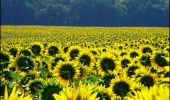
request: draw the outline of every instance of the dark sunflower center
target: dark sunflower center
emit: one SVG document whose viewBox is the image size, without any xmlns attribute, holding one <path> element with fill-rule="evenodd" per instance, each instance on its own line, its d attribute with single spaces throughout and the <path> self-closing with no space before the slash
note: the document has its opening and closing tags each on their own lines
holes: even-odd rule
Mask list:
<svg viewBox="0 0 170 100">
<path fill-rule="evenodd" d="M 75 74 L 75 70 L 72 65 L 68 64 L 64 64 L 66 65 L 62 65 L 62 67 L 60 69 L 60 75 L 63 79 L 68 80 L 72 80 L 73 79 Z"/>
<path fill-rule="evenodd" d="M 102 68 L 105 72 L 108 72 L 108 70 L 114 70 L 116 65 L 115 66 L 114 60 L 108 58 L 104 58 L 101 62 L 101 64 L 100 64 Z"/>
<path fill-rule="evenodd" d="M 58 58 L 55 58 L 53 63 L 52 64 L 52 68 L 53 70 L 55 65 L 56 66 L 59 61 L 63 61 L 65 60 L 61 57 L 56 57 Z"/>
<path fill-rule="evenodd" d="M 122 56 L 127 55 L 128 54 L 124 52 L 119 55 Z"/>
<path fill-rule="evenodd" d="M 38 55 L 39 55 L 41 51 L 41 47 L 38 45 L 33 45 L 31 48 L 33 54 Z"/>
<path fill-rule="evenodd" d="M 77 57 L 79 53 L 79 50 L 75 49 L 70 52 L 70 56 L 72 59 L 76 59 L 74 58 Z"/>
<path fill-rule="evenodd" d="M 111 79 L 115 78 L 115 76 L 110 74 L 108 74 L 103 77 L 104 83 L 104 84 L 106 88 L 110 86 L 110 83 Z"/>
<path fill-rule="evenodd" d="M 97 95 L 98 98 L 99 96 L 99 100 L 111 100 L 110 96 L 106 93 L 102 92 L 98 92 Z"/>
<path fill-rule="evenodd" d="M 97 52 L 95 51 L 91 51 L 92 54 L 97 55 Z"/>
<path fill-rule="evenodd" d="M 17 64 L 20 70 L 25 71 L 27 71 L 33 68 L 34 64 L 32 60 L 31 59 L 31 58 L 23 56 L 21 57 L 17 60 Z"/>
<path fill-rule="evenodd" d="M 9 56 L 2 53 L 0 53 L 0 59 L 1 57 L 0 62 L 0 69 L 4 69 L 3 68 L 8 66 L 9 64 Z"/>
<path fill-rule="evenodd" d="M 32 82 L 29 87 L 31 91 L 32 94 L 38 93 L 41 89 L 42 91 L 42 84 L 43 86 L 42 82 L 38 81 L 34 81 L 36 82 Z"/>
<path fill-rule="evenodd" d="M 127 82 L 121 81 L 119 82 L 117 82 L 113 87 L 113 92 L 118 95 L 122 97 L 126 96 L 127 94 L 130 90 L 130 88 L 129 84 L 125 83 Z"/>
<path fill-rule="evenodd" d="M 66 53 L 67 52 L 69 47 L 65 47 L 64 49 L 64 53 Z"/>
<path fill-rule="evenodd" d="M 164 77 L 170 77 L 170 71 L 169 71 L 165 73 Z"/>
<path fill-rule="evenodd" d="M 50 84 L 48 85 L 43 88 L 42 95 L 42 100 L 55 100 L 55 98 L 53 96 L 54 93 L 60 94 L 58 93 L 63 90 L 63 87 L 59 84 Z"/>
<path fill-rule="evenodd" d="M 16 57 L 18 51 L 17 48 L 11 48 L 9 51 L 11 55 L 14 55 L 12 56 Z"/>
<path fill-rule="evenodd" d="M 123 59 L 121 62 L 122 68 L 128 67 L 128 64 L 131 62 L 127 59 Z"/>
<path fill-rule="evenodd" d="M 51 46 L 48 50 L 49 55 L 54 56 L 54 55 L 59 53 L 59 49 L 57 47 L 53 46 Z"/>
<path fill-rule="evenodd" d="M 119 46 L 119 50 L 122 50 L 124 48 L 121 46 Z"/>
<path fill-rule="evenodd" d="M 129 75 L 130 77 L 135 74 L 135 70 L 139 68 L 136 66 L 132 66 L 130 68 L 129 66 L 127 73 L 128 73 L 128 77 Z"/>
<path fill-rule="evenodd" d="M 166 55 L 162 54 L 157 54 L 154 59 L 157 65 L 163 67 L 168 65 L 168 63 L 165 58 L 164 56 Z"/>
<path fill-rule="evenodd" d="M 144 47 L 146 48 L 143 48 L 142 53 L 152 53 L 152 49 L 148 47 Z"/>
<path fill-rule="evenodd" d="M 20 51 L 20 54 L 23 54 L 25 56 L 31 56 L 31 52 L 27 50 L 24 50 Z"/>
<path fill-rule="evenodd" d="M 87 55 L 82 55 L 80 58 L 80 62 L 84 65 L 85 65 L 89 66 L 90 64 L 90 57 Z"/>
<path fill-rule="evenodd" d="M 141 60 L 140 58 L 140 63 L 144 66 L 151 66 L 150 56 L 142 56 Z"/>
<path fill-rule="evenodd" d="M 149 87 L 154 85 L 154 80 L 151 76 L 147 75 L 145 76 L 143 76 L 140 81 L 143 85 Z"/>
<path fill-rule="evenodd" d="M 138 56 L 139 56 L 137 52 L 132 52 L 131 54 L 130 52 L 130 57 L 133 58 L 137 57 Z"/>
</svg>

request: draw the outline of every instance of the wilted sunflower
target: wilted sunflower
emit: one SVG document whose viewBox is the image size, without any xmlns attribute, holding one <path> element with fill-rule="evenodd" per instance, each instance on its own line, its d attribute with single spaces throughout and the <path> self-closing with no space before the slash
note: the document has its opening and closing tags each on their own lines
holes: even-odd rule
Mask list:
<svg viewBox="0 0 170 100">
<path fill-rule="evenodd" d="M 30 48 L 33 54 L 36 55 L 41 55 L 44 49 L 43 44 L 42 44 L 38 42 L 35 42 L 31 44 Z"/>
<path fill-rule="evenodd" d="M 81 48 L 78 46 L 71 46 L 68 51 L 67 53 L 69 56 L 71 60 L 75 59 L 75 57 L 79 57 L 78 56 L 81 51 Z"/>
<path fill-rule="evenodd" d="M 61 52 L 61 48 L 60 45 L 59 45 L 55 43 L 49 43 L 47 46 L 46 50 L 46 54 L 50 56 L 55 56 L 55 55 L 60 53 Z"/>
<path fill-rule="evenodd" d="M 149 88 L 145 88 L 140 91 L 137 91 L 130 95 L 127 99 L 128 100 L 169 100 L 169 95 L 170 97 L 169 92 L 169 85 L 165 84 L 160 84 L 162 85 L 154 85 L 153 87 Z"/>
<path fill-rule="evenodd" d="M 67 61 L 68 62 L 59 62 L 55 68 L 53 72 L 54 76 L 56 76 L 57 79 L 64 84 L 66 84 L 67 85 L 70 81 L 71 83 L 74 79 L 78 78 L 79 74 L 80 74 L 76 63 L 75 62 L 71 62 Z"/>
<path fill-rule="evenodd" d="M 55 99 L 56 100 L 100 100 L 96 97 L 97 95 L 97 93 L 93 93 L 93 87 L 90 85 L 83 85 L 81 84 L 77 87 L 73 86 L 75 87 L 67 87 L 63 90 L 64 91 L 59 93 L 61 94 L 53 94 L 53 95 Z"/>
<path fill-rule="evenodd" d="M 23 92 L 21 96 L 18 95 L 18 91 L 16 90 L 16 86 L 14 86 L 10 95 L 9 97 L 8 94 L 7 86 L 5 86 L 5 89 L 4 98 L 2 99 L 7 100 L 32 100 L 32 97 L 30 96 L 24 96 L 24 94 Z"/>
</svg>

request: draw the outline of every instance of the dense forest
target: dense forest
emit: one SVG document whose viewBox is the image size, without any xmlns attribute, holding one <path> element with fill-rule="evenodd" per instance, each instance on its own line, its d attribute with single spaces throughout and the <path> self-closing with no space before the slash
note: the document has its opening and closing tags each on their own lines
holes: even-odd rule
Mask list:
<svg viewBox="0 0 170 100">
<path fill-rule="evenodd" d="M 57 25 L 90 26 L 169 26 L 169 0 L 1 0 L 1 25 Z"/>
</svg>

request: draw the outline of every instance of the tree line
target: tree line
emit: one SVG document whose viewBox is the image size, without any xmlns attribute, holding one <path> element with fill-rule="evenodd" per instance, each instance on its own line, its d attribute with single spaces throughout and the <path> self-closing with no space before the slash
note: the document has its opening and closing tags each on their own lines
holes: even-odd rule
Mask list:
<svg viewBox="0 0 170 100">
<path fill-rule="evenodd" d="M 63 25 L 84 26 L 169 26 L 169 0 L 1 0 L 1 24 L 6 25 Z"/>
</svg>

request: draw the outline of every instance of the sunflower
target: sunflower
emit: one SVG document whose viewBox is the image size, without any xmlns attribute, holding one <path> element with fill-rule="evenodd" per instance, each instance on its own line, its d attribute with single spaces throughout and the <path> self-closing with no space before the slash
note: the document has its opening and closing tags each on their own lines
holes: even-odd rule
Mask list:
<svg viewBox="0 0 170 100">
<path fill-rule="evenodd" d="M 130 95 L 127 99 L 128 100 L 169 100 L 169 95 L 170 97 L 169 92 L 169 85 L 163 84 L 159 85 L 154 85 L 153 87 L 149 88 L 145 88 L 140 91 L 135 92 L 135 93 Z"/>
<path fill-rule="evenodd" d="M 35 80 L 30 80 L 28 84 L 25 86 L 27 86 L 26 89 L 28 91 L 33 95 L 35 95 L 36 93 L 36 95 L 42 90 L 43 86 L 43 80 L 41 79 L 36 80 L 38 79 L 33 79 Z"/>
<path fill-rule="evenodd" d="M 35 65 L 34 61 L 31 57 L 27 56 L 23 56 L 21 55 L 20 57 L 19 55 L 14 63 L 16 63 L 12 66 L 17 66 L 17 69 L 18 71 L 27 72 L 31 70 L 35 69 Z"/>
<path fill-rule="evenodd" d="M 114 71 L 112 70 L 116 69 L 117 65 L 116 58 L 109 54 L 102 54 L 98 60 L 97 63 L 97 65 L 96 65 L 98 69 L 100 74 L 104 74 L 106 71 L 106 73 L 110 71 Z"/>
<path fill-rule="evenodd" d="M 4 100 L 30 100 L 34 99 L 30 96 L 24 96 L 24 94 L 23 94 L 20 96 L 18 96 L 18 91 L 16 90 L 16 86 L 14 86 L 10 95 L 9 97 L 8 94 L 7 86 L 5 86 Z"/>
<path fill-rule="evenodd" d="M 158 65 L 156 66 L 163 68 L 164 66 L 168 66 L 168 62 L 166 58 L 167 55 L 166 54 L 162 52 L 158 52 L 157 54 L 156 52 L 154 56 L 152 56 L 152 63 L 153 61 L 154 65 Z M 168 56 L 168 58 L 169 58 L 169 57 Z"/>
<path fill-rule="evenodd" d="M 88 69 L 90 69 L 94 66 L 95 60 L 94 56 L 88 51 L 85 52 L 84 50 L 83 52 L 81 52 L 77 58 L 77 62 L 78 62 L 83 65 L 88 67 Z"/>
<path fill-rule="evenodd" d="M 76 63 L 68 61 L 66 62 L 59 62 L 53 71 L 54 77 L 55 75 L 57 79 L 62 82 L 62 83 L 67 85 L 68 83 L 73 81 L 74 79 L 78 78 L 79 74 L 80 74 Z"/>
<path fill-rule="evenodd" d="M 95 91 L 97 92 L 97 96 L 96 97 L 100 99 L 98 100 L 111 100 L 115 99 L 115 95 L 113 93 L 112 95 L 112 90 L 111 89 L 100 86 L 96 87 Z"/>
<path fill-rule="evenodd" d="M 139 60 L 141 65 L 146 66 L 151 66 L 151 59 L 150 55 L 146 54 L 147 55 L 141 55 L 140 60 Z"/>
<path fill-rule="evenodd" d="M 80 66 L 79 69 L 80 74 L 79 77 L 80 80 L 83 80 L 89 72 L 89 71 L 86 66 L 78 65 Z"/>
<path fill-rule="evenodd" d="M 131 63 L 131 60 L 128 56 L 124 56 L 120 58 L 120 64 L 122 68 L 127 68 L 129 66 L 127 65 Z"/>
<path fill-rule="evenodd" d="M 111 80 L 110 87 L 109 87 L 112 91 L 117 97 L 118 98 L 123 98 L 129 94 L 130 92 L 134 90 L 137 83 L 134 79 L 135 78 L 131 78 L 127 77 L 126 73 L 124 72 L 126 71 L 121 71 L 123 72 L 119 74 L 121 75 L 114 77 L 116 78 Z"/>
<path fill-rule="evenodd" d="M 143 45 L 141 46 L 140 47 L 140 51 L 144 54 L 149 53 L 150 54 L 154 54 L 154 47 L 150 45 Z"/>
<path fill-rule="evenodd" d="M 158 76 L 157 74 L 151 73 L 150 69 L 149 68 L 141 67 L 135 71 L 137 77 L 136 77 L 138 82 L 143 85 L 149 88 L 150 87 L 154 86 L 154 84 L 156 84 L 160 82 L 161 82 L 161 80 Z"/>
<path fill-rule="evenodd" d="M 30 48 L 33 54 L 36 55 L 41 55 L 43 51 L 44 46 L 43 48 L 43 46 L 44 45 L 38 42 L 33 42 L 35 43 L 32 43 Z"/>
<path fill-rule="evenodd" d="M 126 71 L 128 76 L 131 77 L 136 74 L 135 71 L 136 70 L 140 68 L 141 67 L 142 67 L 140 64 L 136 63 L 130 63 L 128 66 L 127 71 Z"/>
<path fill-rule="evenodd" d="M 0 52 L 0 59 L 1 57 L 0 64 L 0 70 L 2 70 L 8 67 L 8 65 L 9 65 L 12 58 L 11 55 L 10 57 L 8 53 L 4 53 Z"/>
<path fill-rule="evenodd" d="M 84 85 L 80 84 L 78 87 L 72 86 L 74 87 L 67 87 L 63 90 L 64 91 L 59 93 L 61 94 L 53 94 L 53 95 L 55 99 L 56 100 L 100 100 L 96 97 L 97 95 L 97 93 L 93 93 L 93 86 L 92 86 L 88 84 L 89 85 Z"/>
<path fill-rule="evenodd" d="M 71 60 L 75 59 L 75 57 L 79 57 L 78 56 L 81 51 L 81 48 L 78 46 L 71 46 L 68 51 L 67 53 L 69 56 Z"/>
<path fill-rule="evenodd" d="M 17 54 L 17 56 L 23 55 L 26 56 L 31 56 L 32 54 L 31 50 L 27 48 L 23 48 L 25 49 L 20 49 Z"/>
<path fill-rule="evenodd" d="M 140 56 L 141 55 L 139 51 L 137 50 L 136 50 L 132 49 L 134 50 L 130 50 L 129 54 L 130 58 L 135 58 Z"/>
<path fill-rule="evenodd" d="M 50 56 L 55 56 L 55 55 L 60 53 L 61 52 L 61 48 L 58 44 L 54 43 L 49 43 L 47 46 L 46 50 L 46 54 Z"/>
<path fill-rule="evenodd" d="M 9 53 L 14 57 L 16 57 L 18 50 L 16 47 L 11 48 L 9 49 Z"/>
<path fill-rule="evenodd" d="M 43 87 L 42 91 L 40 93 L 40 98 L 43 100 L 55 100 L 55 97 L 54 99 L 53 94 L 59 94 L 62 90 L 63 92 L 63 88 L 62 84 L 59 83 L 53 80 L 47 80 L 47 81 Z M 58 100 L 62 100 L 64 99 L 60 99 Z"/>
</svg>

